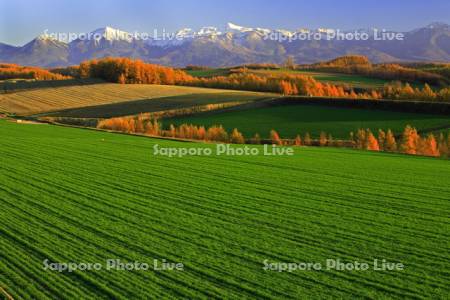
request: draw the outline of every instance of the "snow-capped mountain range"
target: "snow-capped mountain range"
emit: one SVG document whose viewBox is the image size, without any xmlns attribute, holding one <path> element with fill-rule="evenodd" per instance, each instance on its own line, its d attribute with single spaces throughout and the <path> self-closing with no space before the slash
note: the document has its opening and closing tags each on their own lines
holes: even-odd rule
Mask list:
<svg viewBox="0 0 450 300">
<path fill-rule="evenodd" d="M 341 31 L 327 28 L 290 30 L 258 28 L 252 28 L 228 23 L 222 27 L 204 27 L 197 30 L 185 28 L 172 33 L 154 31 L 147 33 L 131 33 L 110 27 L 100 28 L 66 43 L 56 39 L 51 35 L 41 35 L 23 46 L 18 47 L 0 43 L 0 61 L 28 65 L 51 67 L 78 64 L 83 60 L 108 56 L 115 56 L 139 58 L 149 62 L 175 66 L 195 65 L 216 66 L 228 66 L 249 63 L 281 63 L 289 56 L 293 57 L 297 63 L 309 63 L 328 59 L 347 54 L 360 54 L 368 56 L 373 62 L 402 61 L 450 61 L 450 26 L 443 23 L 433 23 L 427 26 L 403 33 L 373 29 L 364 29 Z M 329 39 L 336 33 L 359 35 L 360 39 Z M 402 35 L 404 39 L 393 39 L 396 34 Z M 387 39 L 377 39 L 384 33 Z M 365 35 L 365 39 L 360 38 Z"/>
</svg>

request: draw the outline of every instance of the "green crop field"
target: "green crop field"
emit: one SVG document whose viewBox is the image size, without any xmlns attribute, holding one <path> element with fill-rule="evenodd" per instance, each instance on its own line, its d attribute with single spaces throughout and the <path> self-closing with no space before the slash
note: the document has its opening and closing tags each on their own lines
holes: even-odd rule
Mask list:
<svg viewBox="0 0 450 300">
<path fill-rule="evenodd" d="M 355 88 L 360 88 L 364 89 L 371 88 L 382 88 L 385 84 L 390 82 L 389 80 L 385 80 L 358 75 L 323 72 L 304 70 L 275 69 L 248 69 L 249 72 L 255 73 L 260 75 L 279 74 L 281 73 L 298 74 L 310 76 L 321 82 L 335 84 L 341 84 Z M 187 71 L 190 75 L 198 77 L 226 76 L 230 74 L 230 69 L 222 68 L 217 69 L 197 70 Z"/>
<path fill-rule="evenodd" d="M 125 85 L 109 83 L 102 84 L 97 84 L 36 89 L 4 94 L 0 94 L 0 112 L 14 113 L 20 115 L 29 115 L 52 111 L 57 111 L 88 106 L 92 106 L 131 101 L 188 95 L 195 95 L 208 94 L 203 102 L 209 98 L 214 99 L 215 95 L 224 93 L 229 96 L 239 95 L 248 96 L 262 95 L 257 93 L 216 89 L 211 89 L 192 87 L 161 85 L 149 85 L 143 84 L 129 85 Z"/>
<path fill-rule="evenodd" d="M 403 299 L 446 299 L 450 293 L 449 215 L 450 211 L 450 162 L 440 159 L 329 148 L 298 148 L 293 156 L 191 156 L 172 158 L 152 155 L 152 147 L 157 143 L 164 147 L 215 147 L 211 144 L 185 143 L 47 125 L 16 124 L 0 120 L 0 288 L 16 299 L 101 299 L 193 298 L 318 299 L 328 298 Z M 404 270 L 386 271 L 351 271 L 327 270 L 282 272 L 263 270 L 264 262 L 323 262 L 327 259 L 339 259 L 343 262 L 367 262 L 371 266 L 374 259 L 404 264 Z M 151 266 L 154 259 L 184 263 L 184 270 L 80 270 L 60 272 L 43 268 L 46 258 L 49 262 L 102 263 L 107 259 L 119 259 L 125 262 L 148 262 Z"/>
<path fill-rule="evenodd" d="M 365 76 L 348 74 L 333 73 L 325 72 L 320 72 L 304 70 L 293 70 L 282 69 L 278 70 L 251 70 L 251 72 L 262 74 L 271 74 L 286 73 L 305 75 L 310 76 L 317 80 L 321 82 L 335 84 L 343 84 L 355 88 L 360 88 L 364 89 L 371 88 L 381 88 L 387 83 L 391 81 L 387 80 L 379 79 Z"/>
<path fill-rule="evenodd" d="M 192 76 L 197 77 L 207 77 L 222 76 L 226 76 L 230 74 L 230 70 L 226 68 L 217 68 L 219 69 L 215 69 L 195 70 L 187 70 L 186 72 Z"/>
<path fill-rule="evenodd" d="M 163 120 L 163 124 L 167 126 L 170 124 L 179 125 L 184 123 L 209 126 L 219 124 L 230 130 L 237 128 L 249 138 L 258 132 L 262 137 L 268 137 L 271 129 L 277 130 L 283 138 L 294 138 L 298 133 L 304 134 L 308 132 L 317 138 L 322 130 L 339 138 L 348 138 L 350 132 L 362 128 L 369 128 L 374 131 L 391 129 L 396 133 L 401 133 L 406 125 L 414 126 L 418 129 L 425 129 L 446 126 L 450 127 L 450 117 L 446 116 L 384 111 L 369 109 L 343 108 L 318 105 L 286 105 L 280 106 L 253 108 L 221 112 L 212 112 Z"/>
</svg>

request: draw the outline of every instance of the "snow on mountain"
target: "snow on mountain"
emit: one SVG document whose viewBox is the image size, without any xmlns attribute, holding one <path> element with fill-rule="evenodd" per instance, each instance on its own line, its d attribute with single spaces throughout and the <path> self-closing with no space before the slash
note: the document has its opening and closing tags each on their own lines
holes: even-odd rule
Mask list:
<svg viewBox="0 0 450 300">
<path fill-rule="evenodd" d="M 230 22 L 229 21 L 226 25 L 227 30 L 230 31 L 245 32 L 252 31 L 255 29 L 251 28 L 245 27 L 234 24 Z"/>
<path fill-rule="evenodd" d="M 37 37 L 36 36 L 36 40 L 41 41 L 57 41 L 57 39 L 47 34 L 42 34 Z"/>
<path fill-rule="evenodd" d="M 318 28 L 316 31 L 322 34 L 331 34 L 335 33 L 335 29 L 323 28 Z"/>
<path fill-rule="evenodd" d="M 219 35 L 223 33 L 219 31 L 217 27 L 209 26 L 205 27 L 203 27 L 197 32 L 197 36 L 204 36 L 215 35 Z"/>
<path fill-rule="evenodd" d="M 285 36 L 290 37 L 296 34 L 294 33 L 296 32 L 294 32 L 287 30 L 282 29 L 278 29 L 274 31 L 277 32 Z"/>
<path fill-rule="evenodd" d="M 90 33 L 93 39 L 97 40 L 104 39 L 108 41 L 124 41 L 131 42 L 133 41 L 133 37 L 130 33 L 116 29 L 106 26 L 108 27 L 100 28 Z"/>
<path fill-rule="evenodd" d="M 262 34 L 268 34 L 273 31 L 270 29 L 255 27 L 257 28 L 252 28 L 248 27 L 240 26 L 230 22 L 229 21 L 226 25 L 226 29 L 225 32 L 240 33 L 245 34 L 253 32 L 256 32 Z"/>
<path fill-rule="evenodd" d="M 51 35 L 42 35 L 22 46 L 15 47 L 0 43 L 0 60 L 20 64 L 44 66 L 58 66 L 76 64 L 88 59 L 110 56 L 130 57 L 139 58 L 150 62 L 178 66 L 192 64 L 214 66 L 222 66 L 264 62 L 281 63 L 291 54 L 295 60 L 307 63 L 330 59 L 349 53 L 354 53 L 368 56 L 373 62 L 396 61 L 450 61 L 449 47 L 450 43 L 450 26 L 443 23 L 434 23 L 405 33 L 405 40 L 379 41 L 372 39 L 362 40 L 353 40 L 347 43 L 331 40 L 326 43 L 317 43 L 316 40 L 277 39 L 277 35 L 290 36 L 303 33 L 317 33 L 322 36 L 336 31 L 330 28 L 286 30 L 281 29 L 275 30 L 256 27 L 251 28 L 230 23 L 222 27 L 204 27 L 197 30 L 186 28 L 173 32 L 140 32 L 150 39 L 146 40 L 139 33 L 135 36 L 124 31 L 108 27 L 100 28 L 68 43 L 54 39 Z M 357 29 L 355 32 L 372 34 L 373 28 Z M 339 32 L 351 33 L 355 30 L 339 30 Z M 264 37 L 269 34 L 269 38 Z"/>
<path fill-rule="evenodd" d="M 166 33 L 160 36 L 154 36 L 150 38 L 146 43 L 151 46 L 155 46 L 165 48 L 176 46 L 181 46 L 186 42 L 192 40 L 196 38 L 205 38 L 215 40 L 217 36 L 221 36 L 223 33 L 216 27 L 210 26 L 199 28 L 199 31 L 195 31 L 190 28 L 184 28 L 174 33 Z"/>
<path fill-rule="evenodd" d="M 185 28 L 181 29 L 176 32 L 176 36 L 182 38 L 190 38 L 194 36 L 195 34 L 195 32 L 190 28 Z"/>
<path fill-rule="evenodd" d="M 229 22 L 222 30 L 217 27 L 209 26 L 203 27 L 196 31 L 190 28 L 184 28 L 179 30 L 174 33 L 165 34 L 164 36 L 154 36 L 147 41 L 148 45 L 160 47 L 165 48 L 175 46 L 179 46 L 187 42 L 197 38 L 206 39 L 213 41 L 226 37 L 226 35 L 230 33 L 235 34 L 235 38 L 245 37 L 246 35 L 251 33 L 256 32 L 260 34 L 267 34 L 271 32 L 271 29 L 257 28 L 251 28 L 237 25 Z"/>
<path fill-rule="evenodd" d="M 260 28 L 259 27 L 255 28 L 256 31 L 264 34 L 269 34 L 272 30 L 264 28 Z"/>
</svg>

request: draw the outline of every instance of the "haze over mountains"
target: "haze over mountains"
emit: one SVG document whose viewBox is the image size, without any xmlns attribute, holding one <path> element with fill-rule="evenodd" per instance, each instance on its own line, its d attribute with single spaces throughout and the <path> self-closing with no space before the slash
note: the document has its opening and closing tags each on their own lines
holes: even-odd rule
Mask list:
<svg viewBox="0 0 450 300">
<path fill-rule="evenodd" d="M 282 63 L 288 56 L 292 56 L 296 63 L 309 63 L 326 60 L 348 54 L 359 54 L 367 56 L 374 62 L 411 61 L 450 61 L 450 25 L 442 23 L 436 23 L 404 33 L 404 40 L 374 40 L 372 30 L 359 30 L 350 32 L 367 33 L 371 38 L 356 40 L 329 40 L 324 36 L 331 30 L 323 29 L 311 30 L 305 29 L 294 31 L 250 28 L 228 23 L 224 30 L 213 27 L 204 27 L 197 31 L 187 28 L 165 37 L 146 39 L 138 38 L 126 32 L 108 27 L 98 29 L 92 32 L 90 39 L 78 39 L 66 43 L 47 36 L 41 36 L 20 47 L 0 43 L 0 61 L 34 66 L 51 67 L 79 64 L 83 60 L 108 56 L 116 56 L 138 58 L 148 62 L 174 66 L 199 65 L 216 67 L 237 65 L 247 63 Z M 302 39 L 307 33 L 323 35 L 323 39 Z M 294 37 L 290 42 L 289 37 Z"/>
</svg>

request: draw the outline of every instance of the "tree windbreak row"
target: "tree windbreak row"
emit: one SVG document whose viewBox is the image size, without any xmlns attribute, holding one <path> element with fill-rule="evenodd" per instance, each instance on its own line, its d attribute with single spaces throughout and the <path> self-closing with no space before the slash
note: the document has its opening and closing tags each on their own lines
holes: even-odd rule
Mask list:
<svg viewBox="0 0 450 300">
<path fill-rule="evenodd" d="M 426 83 L 421 87 L 412 88 L 410 84 L 397 81 L 387 84 L 382 88 L 367 89 L 357 92 L 353 89 L 342 85 L 319 81 L 308 75 L 291 73 L 287 71 L 274 74 L 257 74 L 250 72 L 251 68 L 246 67 L 233 69 L 227 76 L 197 77 L 192 76 L 182 70 L 148 63 L 136 59 L 107 57 L 83 62 L 78 66 L 48 70 L 36 67 L 26 67 L 10 64 L 0 64 L 0 80 L 15 79 L 54 80 L 64 80 L 72 78 L 91 78 L 102 79 L 109 82 L 125 84 L 147 84 L 178 85 L 251 91 L 270 92 L 286 95 L 295 95 L 321 97 L 363 99 L 409 99 L 431 101 L 450 101 L 450 88 L 446 86 L 440 89 L 436 88 L 433 89 Z M 400 80 L 404 78 L 426 81 L 427 76 L 418 78 L 404 75 L 397 67 L 376 67 L 383 68 L 383 73 L 391 74 L 383 77 Z M 321 70 L 334 70 L 335 65 L 319 65 Z M 343 70 L 351 70 L 360 68 L 359 64 L 350 68 L 350 64 Z M 432 77 L 428 82 L 434 82 Z"/>
<path fill-rule="evenodd" d="M 192 76 L 181 70 L 145 63 L 140 60 L 134 60 L 126 58 L 103 58 L 105 59 L 87 61 L 80 64 L 79 71 L 79 76 L 83 78 L 100 78 L 112 82 L 126 84 L 161 84 L 198 86 L 203 87 L 279 93 L 285 95 L 296 95 L 326 97 L 339 97 L 369 99 L 378 99 L 382 98 L 395 99 L 415 99 L 431 101 L 437 100 L 442 101 L 450 101 L 450 88 L 446 87 L 439 90 L 434 90 L 426 83 L 423 88 L 412 88 L 408 83 L 404 84 L 396 82 L 387 85 L 382 89 L 373 89 L 356 93 L 353 89 L 344 88 L 343 86 L 320 82 L 310 76 L 299 74 L 293 74 L 288 72 L 268 75 L 260 75 L 248 72 L 246 68 L 235 69 L 229 76 L 218 76 L 198 78 Z"/>
<path fill-rule="evenodd" d="M 421 136 L 415 128 L 407 125 L 398 141 L 390 129 L 386 132 L 380 129 L 376 138 L 370 129 L 360 129 L 355 133 L 351 132 L 349 136 L 349 140 L 334 140 L 331 134 L 321 131 L 319 139 L 313 140 L 307 131 L 302 139 L 301 135 L 297 135 L 295 139 L 282 139 L 276 130 L 271 130 L 269 140 L 263 140 L 258 133 L 251 138 L 247 138 L 235 127 L 230 133 L 220 125 L 215 125 L 208 127 L 189 124 L 183 124 L 179 126 L 170 125 L 168 129 L 164 129 L 162 125 L 155 119 L 150 119 L 142 115 L 131 117 L 119 117 L 102 120 L 98 123 L 97 128 L 102 129 L 118 131 L 133 134 L 134 133 L 173 138 L 240 144 L 256 144 L 269 143 L 282 146 L 308 146 L 313 145 L 317 146 L 346 147 L 374 151 L 394 152 L 415 155 L 419 155 L 445 158 L 449 156 L 450 140 L 450 134 L 446 139 L 444 134 L 440 133 L 437 138 L 433 133 Z"/>
</svg>

